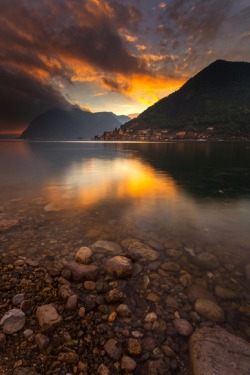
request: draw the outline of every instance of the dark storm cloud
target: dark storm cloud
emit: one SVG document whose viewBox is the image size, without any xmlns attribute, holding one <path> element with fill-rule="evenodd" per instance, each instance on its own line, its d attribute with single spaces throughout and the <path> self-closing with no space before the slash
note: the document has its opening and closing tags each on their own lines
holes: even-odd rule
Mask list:
<svg viewBox="0 0 250 375">
<path fill-rule="evenodd" d="M 137 25 L 142 19 L 141 13 L 134 5 L 125 5 L 121 2 L 94 0 L 48 0 L 44 1 L 22 0 L 0 0 L 0 62 L 1 74 L 5 79 L 5 84 L 1 83 L 0 102 L 5 104 L 0 110 L 1 123 L 20 121 L 20 124 L 26 121 L 30 121 L 34 115 L 50 105 L 66 105 L 67 103 L 55 88 L 53 88 L 55 80 L 67 80 L 71 82 L 76 76 L 75 66 L 83 71 L 86 66 L 103 72 L 127 74 L 146 72 L 145 63 L 140 59 L 129 52 L 119 32 L 123 30 L 135 30 Z M 12 112 L 15 107 L 15 114 Z"/>
<path fill-rule="evenodd" d="M 103 83 L 105 87 L 110 88 L 108 89 L 114 92 L 127 92 L 131 87 L 127 84 L 121 83 L 116 80 L 112 78 L 103 77 L 102 80 Z"/>
<path fill-rule="evenodd" d="M 37 115 L 50 108 L 55 107 L 66 108 L 68 104 L 61 94 L 50 85 L 48 84 L 41 84 L 41 82 L 30 76 L 24 73 L 8 71 L 0 67 L 0 99 L 1 103 L 0 118 L 0 130 L 7 131 L 11 131 L 17 129 L 21 126 L 25 125 L 33 118 Z"/>
</svg>

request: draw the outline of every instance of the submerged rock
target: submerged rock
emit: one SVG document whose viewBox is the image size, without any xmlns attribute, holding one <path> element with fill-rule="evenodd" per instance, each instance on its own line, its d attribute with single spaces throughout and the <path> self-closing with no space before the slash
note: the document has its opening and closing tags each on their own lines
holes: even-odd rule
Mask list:
<svg viewBox="0 0 250 375">
<path fill-rule="evenodd" d="M 103 253 L 108 252 L 106 253 L 120 254 L 123 252 L 121 246 L 117 243 L 112 241 L 108 241 L 101 240 L 97 241 L 91 245 L 91 250 L 92 248 L 93 252 L 99 252 Z"/>
<path fill-rule="evenodd" d="M 215 288 L 215 295 L 219 298 L 225 300 L 233 300 L 238 298 L 239 297 L 237 293 L 234 291 L 227 288 L 225 288 L 221 286 L 217 285 Z"/>
<path fill-rule="evenodd" d="M 88 264 L 92 262 L 92 250 L 90 248 L 86 247 L 81 247 L 77 252 L 75 256 L 75 261 L 79 263 L 86 264 Z"/>
<path fill-rule="evenodd" d="M 151 261 L 153 261 L 159 258 L 159 254 L 154 250 L 148 246 L 138 241 L 134 241 L 136 242 L 132 242 L 128 247 L 128 252 L 131 258 L 134 259 L 143 259 Z"/>
<path fill-rule="evenodd" d="M 193 331 L 193 327 L 192 326 L 189 322 L 188 320 L 180 318 L 176 318 L 178 319 L 174 319 L 174 326 L 178 333 L 183 336 L 189 336 L 191 335 Z"/>
<path fill-rule="evenodd" d="M 19 221 L 14 219 L 10 220 L 4 219 L 5 220 L 0 220 L 0 232 L 2 231 L 6 231 L 11 228 L 17 226 L 19 223 Z"/>
<path fill-rule="evenodd" d="M 44 332 L 50 331 L 58 326 L 62 323 L 62 318 L 58 313 L 55 307 L 51 304 L 46 304 L 48 305 L 43 305 L 37 308 L 36 315 L 37 318 L 40 326 Z"/>
<path fill-rule="evenodd" d="M 112 338 L 105 343 L 104 348 L 109 357 L 115 360 L 119 360 L 120 357 L 122 353 L 122 349 L 120 343 L 116 340 Z"/>
<path fill-rule="evenodd" d="M 132 275 L 132 265 L 131 260 L 123 256 L 115 256 L 107 261 L 105 265 L 105 272 L 112 276 L 119 278 L 123 278 L 128 277 Z"/>
<path fill-rule="evenodd" d="M 206 252 L 201 252 L 203 253 L 199 253 L 196 257 L 192 258 L 194 259 L 194 263 L 199 267 L 204 270 L 213 270 L 217 268 L 218 268 L 219 264 L 217 259 L 213 254 Z"/>
<path fill-rule="evenodd" d="M 72 274 L 72 277 L 75 282 L 81 282 L 89 280 L 94 281 L 96 280 L 98 275 L 99 271 L 98 267 L 94 265 L 89 265 L 79 264 L 73 261 L 66 263 L 63 268 L 70 270 Z"/>
<path fill-rule="evenodd" d="M 195 303 L 194 308 L 197 313 L 206 319 L 212 322 L 217 323 L 222 323 L 224 320 L 224 312 L 220 306 L 219 306 L 214 302 L 210 300 L 202 299 L 198 299 Z"/>
<path fill-rule="evenodd" d="M 250 344 L 240 338 L 234 336 L 221 328 L 201 328 L 203 329 L 196 330 L 191 337 L 189 344 L 191 362 L 193 371 L 193 375 L 202 375 L 206 374 L 213 375 L 229 375 L 250 374 Z"/>
</svg>

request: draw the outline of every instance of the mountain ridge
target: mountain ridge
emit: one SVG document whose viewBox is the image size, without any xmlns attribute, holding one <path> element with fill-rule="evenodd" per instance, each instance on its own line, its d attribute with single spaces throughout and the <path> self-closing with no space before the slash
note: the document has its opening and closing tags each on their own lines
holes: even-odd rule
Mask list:
<svg viewBox="0 0 250 375">
<path fill-rule="evenodd" d="M 233 62 L 222 60 L 216 60 L 187 81 L 179 90 L 160 100 L 152 106 L 148 108 L 136 118 L 123 125 L 122 129 L 132 128 L 135 129 L 157 128 L 161 129 L 166 128 L 178 131 L 183 130 L 193 131 L 202 130 L 208 127 L 213 127 L 215 132 L 236 135 L 242 133 L 250 134 L 250 63 L 246 62 Z"/>
</svg>

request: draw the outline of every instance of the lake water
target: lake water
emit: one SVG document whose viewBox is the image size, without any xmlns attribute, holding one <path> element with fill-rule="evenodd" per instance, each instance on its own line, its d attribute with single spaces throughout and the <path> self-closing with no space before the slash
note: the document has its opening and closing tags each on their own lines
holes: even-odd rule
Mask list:
<svg viewBox="0 0 250 375">
<path fill-rule="evenodd" d="M 58 374 L 73 373 L 71 364 L 55 361 L 61 348 L 75 350 L 89 365 L 89 373 L 93 374 L 101 362 L 112 367 L 112 374 L 119 374 L 103 350 L 105 342 L 111 338 L 118 339 L 127 354 L 131 355 L 131 349 L 127 350 L 129 336 L 139 338 L 139 351 L 132 351 L 137 364 L 134 374 L 162 374 L 189 375 L 188 339 L 195 328 L 219 326 L 249 341 L 250 332 L 250 143 L 205 143 L 201 142 L 155 143 L 36 142 L 14 141 L 1 141 L 0 146 L 0 317 L 13 307 L 12 297 L 25 293 L 28 318 L 25 327 L 40 332 L 35 314 L 37 306 L 54 302 L 64 320 L 63 327 L 51 334 L 47 355 L 41 355 L 33 341 L 25 340 L 22 331 L 7 342 L 1 373 L 13 374 L 13 363 L 24 358 L 29 365 L 35 365 L 41 374 Z M 73 261 L 79 248 L 91 246 L 94 252 L 91 267 L 98 271 L 95 282 L 80 280 L 74 276 L 74 267 L 80 267 Z M 132 276 L 119 279 L 113 278 L 107 270 L 107 259 L 120 253 L 132 257 Z M 61 290 L 69 283 L 79 302 L 72 310 L 67 308 Z M 123 316 L 117 307 L 121 302 L 125 305 L 127 313 Z M 140 256 L 134 255 L 138 249 L 144 249 Z M 87 313 L 80 318 L 80 309 Z M 27 353 L 18 350 L 26 346 Z M 13 351 L 15 341 L 20 343 Z M 67 342 L 69 335 L 74 341 Z M 54 360 L 58 369 L 54 371 Z"/>
<path fill-rule="evenodd" d="M 90 241 L 102 238 L 119 241 L 129 237 L 139 238 L 146 241 L 159 239 L 185 246 L 220 249 L 230 252 L 250 251 L 250 147 L 248 143 L 136 143 L 51 142 L 46 143 L 15 141 L 2 141 L 0 145 L 0 203 L 2 219 L 17 219 L 30 228 L 29 220 L 34 220 L 34 229 L 42 227 L 45 219 L 47 231 L 40 229 L 40 236 L 44 242 L 47 235 L 55 240 L 65 239 L 65 230 L 72 231 L 67 234 L 67 243 L 79 241 Z M 49 221 L 57 221 L 57 228 L 49 228 Z M 26 232 L 20 231 L 20 241 Z M 41 245 L 36 244 L 35 248 L 41 250 Z"/>
</svg>

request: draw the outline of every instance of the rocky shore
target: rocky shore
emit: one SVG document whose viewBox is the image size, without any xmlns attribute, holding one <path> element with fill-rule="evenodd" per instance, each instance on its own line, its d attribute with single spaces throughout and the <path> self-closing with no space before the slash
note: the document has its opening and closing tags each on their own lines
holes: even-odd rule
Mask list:
<svg viewBox="0 0 250 375">
<path fill-rule="evenodd" d="M 107 375 L 117 374 L 180 375 L 225 374 L 229 375 L 250 373 L 250 274 L 250 264 L 235 254 L 225 263 L 226 252 L 217 253 L 199 248 L 180 246 L 151 240 L 146 243 L 133 237 L 119 242 L 100 240 L 86 246 L 82 245 L 70 255 L 59 258 L 49 257 L 45 260 L 18 255 L 10 255 L 7 250 L 0 255 L 0 359 L 0 375 L 53 375 L 90 374 Z"/>
</svg>

